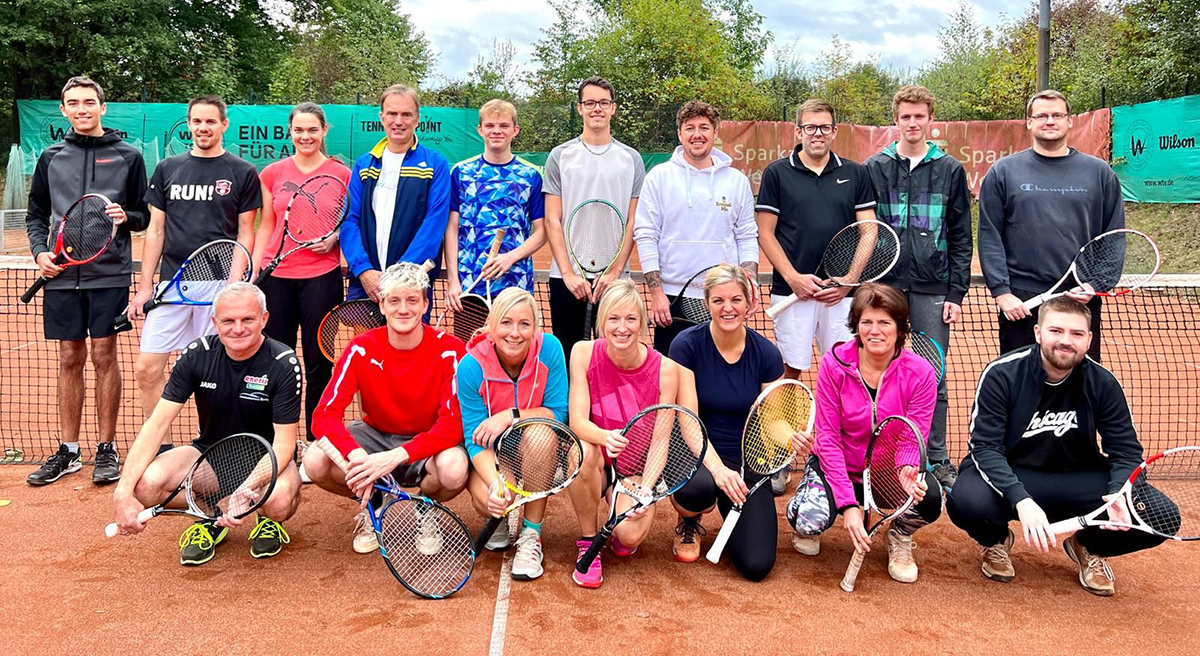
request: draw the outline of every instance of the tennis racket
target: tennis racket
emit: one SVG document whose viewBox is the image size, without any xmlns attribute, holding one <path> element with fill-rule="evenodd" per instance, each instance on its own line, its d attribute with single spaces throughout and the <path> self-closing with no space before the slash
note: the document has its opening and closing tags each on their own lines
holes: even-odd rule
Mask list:
<svg viewBox="0 0 1200 656">
<path fill-rule="evenodd" d="M 284 225 L 276 255 L 261 271 L 254 283 L 261 286 L 283 260 L 291 255 L 321 242 L 336 232 L 344 218 L 348 204 L 346 186 L 337 176 L 321 174 L 310 178 L 300 185 L 289 200 L 283 219 Z M 284 247 L 289 239 L 296 245 L 284 252 Z"/>
<path fill-rule="evenodd" d="M 472 292 L 484 277 L 480 271 L 458 299 L 461 309 L 453 313 L 452 334 L 464 342 L 469 341 L 479 329 L 483 328 L 487 321 L 491 306 L 491 279 L 486 280 L 486 298 Z M 486 264 L 496 257 L 502 244 L 506 229 L 501 227 L 494 234 Z M 439 329 L 446 317 L 451 311 L 447 305 L 435 327 Z"/>
<path fill-rule="evenodd" d="M 841 229 L 831 240 L 824 251 L 818 271 L 823 271 L 826 277 L 823 287 L 848 286 L 852 287 L 875 281 L 889 273 L 896 263 L 900 254 L 899 241 L 894 229 L 879 220 L 856 221 Z M 772 319 L 800 299 L 794 293 L 767 309 L 766 314 Z"/>
<path fill-rule="evenodd" d="M 444 505 L 422 496 L 413 496 L 401 490 L 392 477 L 388 474 L 374 485 L 375 489 L 395 498 L 384 504 L 378 515 L 369 500 L 368 507 L 381 554 L 390 571 L 403 586 L 416 595 L 430 599 L 441 599 L 451 596 L 463 587 L 472 573 L 475 559 L 474 541 L 462 520 Z M 349 463 L 329 440 L 323 437 L 315 445 L 344 472 L 349 469 Z"/>
<path fill-rule="evenodd" d="M 105 196 L 100 194 L 87 194 L 80 198 L 67 210 L 59 224 L 52 246 L 54 264 L 63 267 L 78 266 L 92 262 L 105 252 L 116 234 L 117 227 L 106 208 L 113 203 Z M 26 304 L 49 282 L 50 277 L 40 276 L 19 299 Z"/>
<path fill-rule="evenodd" d="M 230 283 L 249 280 L 251 269 L 251 255 L 244 245 L 232 240 L 222 239 L 207 243 L 196 250 L 185 260 L 167 285 L 161 286 L 152 299 L 143 306 L 143 311 L 147 313 L 163 304 L 199 306 L 212 305 L 217 294 Z M 114 327 L 118 330 L 127 330 L 130 325 L 127 315 L 123 314 L 114 319 Z"/>
<path fill-rule="evenodd" d="M 242 518 L 254 512 L 265 503 L 273 491 L 278 476 L 278 464 L 271 444 L 260 436 L 248 433 L 240 433 L 223 438 L 203 451 L 177 488 L 162 503 L 139 512 L 138 519 L 142 523 L 164 513 L 185 514 L 202 520 L 215 520 L 224 515 Z M 166 507 L 183 492 L 187 507 L 182 509 Z M 115 537 L 119 531 L 117 523 L 109 523 L 104 531 L 108 537 Z"/>
<path fill-rule="evenodd" d="M 876 428 L 867 449 L 863 479 L 864 513 L 867 521 L 873 512 L 879 517 L 868 529 L 868 539 L 872 538 L 883 525 L 907 511 L 915 501 L 913 493 L 923 479 L 927 464 L 925 439 L 912 421 L 899 415 L 885 418 Z M 866 553 L 856 549 L 840 586 L 845 592 L 852 592 Z"/>
<path fill-rule="evenodd" d="M 384 326 L 387 321 L 376 302 L 363 298 L 344 302 L 331 309 L 322 320 L 318 328 L 318 341 L 321 352 L 330 362 L 336 362 L 350 342 L 356 337 L 369 330 Z"/>
<path fill-rule="evenodd" d="M 939 342 L 924 332 L 914 332 L 909 335 L 908 348 L 927 361 L 935 369 L 937 385 L 941 385 L 945 375 L 945 357 L 943 349 Z"/>
<path fill-rule="evenodd" d="M 614 478 L 610 503 L 610 516 L 576 566 L 577 571 L 585 574 L 597 555 L 611 537 L 617 525 L 637 510 L 648 507 L 678 491 L 694 476 L 704 455 L 707 445 L 706 430 L 698 417 L 690 411 L 678 405 L 660 404 L 642 410 L 623 428 L 622 433 L 628 440 L 627 447 L 616 456 L 613 464 Z M 624 494 L 635 501 L 631 507 L 618 515 L 616 503 L 618 494 Z"/>
<path fill-rule="evenodd" d="M 614 204 L 602 199 L 591 199 L 583 202 L 574 209 L 564 225 L 564 233 L 570 256 L 585 278 L 592 284 L 614 264 L 623 247 L 626 228 L 626 219 Z M 592 339 L 595 304 L 589 299 L 585 313 L 583 340 Z"/>
<path fill-rule="evenodd" d="M 1024 307 L 1030 310 L 1055 297 L 1064 295 L 1066 291 L 1056 291 L 1073 275 L 1077 287 L 1092 291 L 1096 295 L 1114 297 L 1128 293 L 1146 284 L 1157 274 L 1161 264 L 1161 255 L 1155 242 L 1146 235 L 1138 231 L 1129 229 L 1118 229 L 1101 234 L 1084 245 L 1066 272 L 1049 290 L 1023 302 Z"/>
<path fill-rule="evenodd" d="M 1090 513 L 1051 524 L 1050 529 L 1055 534 L 1069 533 L 1091 526 L 1129 528 L 1177 541 L 1200 541 L 1200 446 L 1184 446 L 1170 449 L 1149 458 L 1134 469 L 1115 497 Z M 1129 521 L 1119 521 L 1107 512 L 1118 503 L 1126 508 Z"/>
<path fill-rule="evenodd" d="M 494 445 L 496 470 L 499 482 L 514 494 L 515 500 L 505 511 L 505 515 L 528 503 L 551 496 L 565 489 L 578 475 L 583 456 L 581 442 L 568 426 L 549 418 L 536 417 L 518 420 L 499 437 Z M 502 516 L 488 519 L 475 543 L 475 553 L 482 553 L 486 543 L 502 521 Z"/>
<path fill-rule="evenodd" d="M 770 385 L 760 393 L 749 412 L 744 430 L 742 445 L 742 474 L 744 480 L 749 471 L 762 476 L 747 493 L 746 500 L 776 473 L 787 467 L 796 456 L 792 448 L 792 437 L 797 432 L 812 433 L 814 421 L 814 397 L 808 387 L 796 380 L 780 380 Z M 726 516 L 719 532 L 705 558 L 713 563 L 717 563 L 740 517 L 744 504 L 735 504 Z"/>
<path fill-rule="evenodd" d="M 694 324 L 706 323 L 711 320 L 711 315 L 704 297 L 704 287 L 707 273 L 717 265 L 713 265 L 700 270 L 691 277 L 671 301 L 669 307 L 672 319 L 685 321 Z"/>
</svg>

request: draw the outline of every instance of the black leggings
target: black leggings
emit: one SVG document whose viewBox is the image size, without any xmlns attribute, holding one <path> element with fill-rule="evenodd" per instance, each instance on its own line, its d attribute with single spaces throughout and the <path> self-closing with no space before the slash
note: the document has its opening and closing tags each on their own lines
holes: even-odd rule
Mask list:
<svg viewBox="0 0 1200 656">
<path fill-rule="evenodd" d="M 730 537 L 725 551 L 739 572 L 747 579 L 760 582 L 769 574 L 775 563 L 778 532 L 777 515 L 774 499 L 767 483 L 748 499 L 733 533 Z M 730 499 L 718 488 L 712 475 L 702 464 L 695 476 L 672 497 L 680 507 L 690 512 L 702 512 L 716 504 L 722 517 L 726 516 L 733 505 Z M 747 485 L 752 488 L 760 477 L 751 473 Z"/>
<path fill-rule="evenodd" d="M 1003 542 L 1007 536 L 1009 523 L 1018 519 L 1017 513 L 1010 502 L 993 489 L 982 477 L 969 456 L 963 463 L 958 478 L 947 503 L 947 511 L 952 522 L 982 546 L 987 547 Z M 1102 504 L 1102 496 L 1108 492 L 1109 471 L 1044 472 L 1013 466 L 1012 470 L 1030 495 L 1044 511 L 1051 523 L 1091 512 Z M 1103 557 L 1112 557 L 1150 548 L 1160 544 L 1166 539 L 1139 531 L 1111 531 L 1089 526 L 1077 533 L 1079 543 L 1091 553 Z"/>
<path fill-rule="evenodd" d="M 321 352 L 317 338 L 318 327 L 328 311 L 341 302 L 343 297 L 343 283 L 340 270 L 336 268 L 312 279 L 290 279 L 271 276 L 262 285 L 267 301 L 269 316 L 265 332 L 268 337 L 283 343 L 294 349 L 297 342 L 297 329 L 301 333 L 302 355 L 305 371 L 305 423 L 309 441 L 313 439 L 311 428 L 312 415 L 332 375 L 332 365 Z"/>
<path fill-rule="evenodd" d="M 574 296 L 561 278 L 550 277 L 548 281 L 549 297 L 549 305 L 552 331 L 561 343 L 568 361 L 573 347 L 576 342 L 592 339 L 584 336 L 584 326 L 587 301 L 578 299 Z M 596 319 L 593 315 L 593 326 Z"/>
</svg>

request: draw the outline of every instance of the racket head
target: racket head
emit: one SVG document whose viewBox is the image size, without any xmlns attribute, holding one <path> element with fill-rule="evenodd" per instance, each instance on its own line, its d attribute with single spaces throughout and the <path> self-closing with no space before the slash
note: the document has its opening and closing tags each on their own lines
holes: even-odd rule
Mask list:
<svg viewBox="0 0 1200 656">
<path fill-rule="evenodd" d="M 278 465 L 272 445 L 259 435 L 248 433 L 240 433 L 223 438 L 212 445 L 202 453 L 187 474 L 184 481 L 185 500 L 193 513 L 214 519 L 226 514 L 241 519 L 255 511 L 267 501 L 277 481 Z"/>
<path fill-rule="evenodd" d="M 386 325 L 386 320 L 378 305 L 369 299 L 357 299 L 344 302 L 331 309 L 322 320 L 318 328 L 318 341 L 321 352 L 330 362 L 336 362 L 350 342 L 356 337 L 369 330 Z"/>
<path fill-rule="evenodd" d="M 462 295 L 459 299 L 461 309 L 453 313 L 452 334 L 464 342 L 468 342 L 476 333 L 486 325 L 491 309 L 491 305 L 488 300 L 477 294 L 470 293 Z"/>
<path fill-rule="evenodd" d="M 564 225 L 564 233 L 570 255 L 581 271 L 589 277 L 595 277 L 608 269 L 618 256 L 624 241 L 625 219 L 620 210 L 611 202 L 601 199 L 591 199 L 583 202 L 572 211 Z"/>
<path fill-rule="evenodd" d="M 670 304 L 671 318 L 687 321 L 698 324 L 708 322 L 712 318 L 705 299 L 705 282 L 707 274 L 717 265 L 712 265 L 701 270 L 692 275 Z"/>
<path fill-rule="evenodd" d="M 945 355 L 941 344 L 935 339 L 924 332 L 919 331 L 909 334 L 908 345 L 909 349 L 927 361 L 935 370 L 937 384 L 941 384 L 945 375 Z"/>
<path fill-rule="evenodd" d="M 475 559 L 473 543 L 469 530 L 460 518 L 442 504 L 425 498 L 402 495 L 385 505 L 379 517 L 378 539 L 380 552 L 392 573 L 408 590 L 421 597 L 432 599 L 442 599 L 452 595 L 462 588 L 472 573 Z"/>
<path fill-rule="evenodd" d="M 111 200 L 101 194 L 86 194 L 75 202 L 64 215 L 60 224 L 54 247 L 60 264 L 79 265 L 93 261 L 106 251 L 117 231 L 117 227 L 112 218 L 107 214 L 106 207 L 111 204 Z"/>
<path fill-rule="evenodd" d="M 643 410 L 627 423 L 622 432 L 628 441 L 627 446 L 614 459 L 614 468 L 619 484 L 625 493 L 646 505 L 671 495 L 688 482 L 697 470 L 707 448 L 707 433 L 700 419 L 688 409 L 674 404 L 658 404 Z"/>
<path fill-rule="evenodd" d="M 890 272 L 900 256 L 899 240 L 894 230 L 886 224 L 877 220 L 854 222 L 838 231 L 830 241 L 822 256 L 820 270 L 838 286 L 857 286 L 877 280 Z"/>
<path fill-rule="evenodd" d="M 552 495 L 566 488 L 578 475 L 583 457 L 582 446 L 578 438 L 570 428 L 561 422 L 549 418 L 535 417 L 516 421 L 494 444 L 497 471 L 502 483 L 516 495 L 527 501 Z"/>
<path fill-rule="evenodd" d="M 1084 245 L 1076 257 L 1072 272 L 1079 286 L 1090 285 L 1097 294 L 1112 296 L 1121 295 L 1146 284 L 1157 274 L 1161 266 L 1161 254 L 1153 240 L 1139 231 L 1128 229 L 1118 229 L 1101 234 Z"/>
<path fill-rule="evenodd" d="M 864 502 L 868 510 L 872 510 L 881 515 L 872 530 L 906 510 L 913 504 L 912 487 L 922 480 L 927 466 L 925 439 L 914 423 L 906 417 L 895 415 L 883 419 L 874 431 L 867 449 L 863 476 Z"/>
<path fill-rule="evenodd" d="M 311 245 L 323 240 L 337 230 L 345 216 L 348 203 L 347 187 L 338 177 L 327 174 L 320 174 L 307 179 L 294 193 L 285 211 L 284 226 L 286 236 L 299 246 Z"/>
<path fill-rule="evenodd" d="M 248 281 L 251 273 L 251 256 L 246 247 L 234 240 L 220 239 L 205 244 L 192 253 L 182 264 L 175 276 L 175 286 L 181 299 L 185 304 L 204 305 L 212 304 L 217 294 L 230 283 Z"/>
<path fill-rule="evenodd" d="M 1150 458 L 1132 473 L 1130 480 L 1129 497 L 1131 502 L 1129 506 L 1130 515 L 1134 525 L 1142 522 L 1152 533 L 1171 539 L 1189 541 L 1200 540 L 1200 446 L 1185 446 L 1171 449 Z"/>
<path fill-rule="evenodd" d="M 785 379 L 773 383 L 761 392 L 751 408 L 745 425 L 742 442 L 743 470 L 769 476 L 781 470 L 793 460 L 792 437 L 795 432 L 812 433 L 815 414 L 815 402 L 811 390 L 800 381 Z"/>
</svg>

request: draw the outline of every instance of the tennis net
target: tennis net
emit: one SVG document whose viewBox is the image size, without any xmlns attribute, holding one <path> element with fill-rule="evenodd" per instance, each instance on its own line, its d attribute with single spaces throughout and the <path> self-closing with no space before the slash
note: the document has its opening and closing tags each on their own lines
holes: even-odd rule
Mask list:
<svg viewBox="0 0 1200 656">
<path fill-rule="evenodd" d="M 1200 404 L 1196 396 L 1200 380 L 1200 276 L 1161 276 L 1148 288 L 1105 303 L 1102 360 L 1124 385 L 1143 445 L 1149 454 L 1172 446 L 1197 442 L 1193 435 L 1200 423 Z M 57 402 L 58 357 L 56 343 L 42 339 L 41 296 L 27 306 L 16 300 L 37 275 L 27 257 L 0 257 L 0 446 L 5 452 L 4 462 L 39 462 L 56 451 L 59 438 Z M 963 320 L 953 332 L 946 371 L 950 403 L 947 440 L 953 459 L 965 455 L 968 415 L 979 373 L 998 353 L 994 305 L 977 277 L 965 301 Z M 133 374 L 138 338 L 136 329 L 117 338 L 123 386 L 117 433 L 118 449 L 125 454 L 143 421 Z M 95 380 L 90 365 L 85 370 L 85 402 L 81 440 L 85 457 L 92 457 L 97 436 L 94 397 Z M 190 402 L 174 427 L 174 442 L 186 442 L 195 431 L 195 414 Z M 552 331 L 544 272 L 540 272 L 535 292 L 548 331 Z M 771 321 L 760 311 L 751 319 L 752 328 L 772 338 Z M 443 280 L 435 282 L 435 317 L 441 314 Z M 812 386 L 816 370 L 803 373 L 801 379 Z"/>
</svg>

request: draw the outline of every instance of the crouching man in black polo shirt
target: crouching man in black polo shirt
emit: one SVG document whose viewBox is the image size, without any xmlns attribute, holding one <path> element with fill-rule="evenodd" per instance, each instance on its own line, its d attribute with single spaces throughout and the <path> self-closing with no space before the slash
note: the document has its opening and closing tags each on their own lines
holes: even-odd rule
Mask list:
<svg viewBox="0 0 1200 656">
<path fill-rule="evenodd" d="M 215 299 L 213 320 L 217 334 L 199 338 L 186 347 L 175 364 L 162 396 L 129 451 L 124 474 L 114 494 L 116 521 L 123 535 L 141 532 L 146 526 L 136 518 L 143 508 L 160 503 L 178 486 L 202 451 L 217 441 L 232 434 L 247 432 L 271 438 L 280 469 L 279 478 L 250 535 L 252 555 L 256 558 L 275 556 L 290 539 L 280 523 L 293 515 L 299 503 L 300 476 L 294 460 L 300 411 L 301 370 L 294 350 L 262 334 L 268 318 L 264 293 L 251 283 L 233 283 L 219 293 Z M 196 521 L 181 536 L 181 565 L 200 565 L 209 561 L 230 527 L 244 523 L 228 514 L 216 521 Z M 171 425 L 193 393 L 199 421 L 199 435 L 192 444 L 175 448 L 155 457 Z"/>
</svg>

